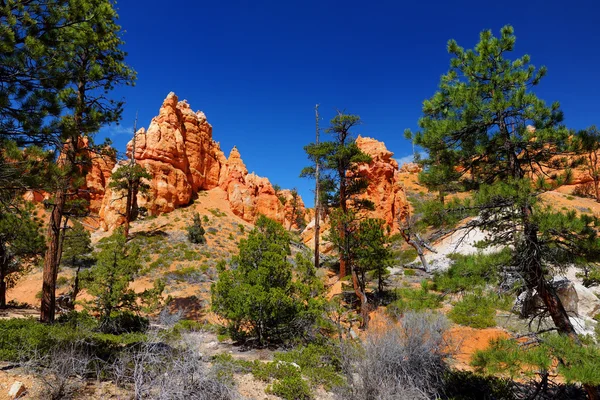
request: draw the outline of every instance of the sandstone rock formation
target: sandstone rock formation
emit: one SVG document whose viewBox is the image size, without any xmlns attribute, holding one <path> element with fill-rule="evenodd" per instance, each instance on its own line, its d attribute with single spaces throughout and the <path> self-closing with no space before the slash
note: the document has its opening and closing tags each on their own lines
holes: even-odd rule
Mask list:
<svg viewBox="0 0 600 400">
<path fill-rule="evenodd" d="M 359 136 L 356 140 L 357 146 L 364 152 L 370 155 L 372 159 L 371 163 L 360 166 L 359 173 L 367 178 L 369 182 L 368 189 L 364 196 L 375 203 L 375 210 L 370 213 L 370 217 L 383 219 L 393 232 L 397 231 L 399 218 L 406 216 L 409 210 L 409 206 L 403 186 L 400 183 L 398 163 L 393 158 L 393 153 L 387 149 L 384 143 L 372 138 L 364 137 Z"/>
<path fill-rule="evenodd" d="M 393 159 L 393 153 L 387 149 L 384 143 L 372 138 L 357 136 L 356 145 L 364 152 L 372 157 L 371 163 L 360 165 L 358 173 L 368 179 L 369 185 L 363 197 L 372 201 L 375 206 L 375 210 L 366 213 L 369 217 L 383 219 L 390 228 L 392 234 L 398 232 L 399 220 L 407 215 L 410 207 L 400 177 L 400 171 L 397 161 Z M 302 233 L 302 237 L 305 244 L 310 247 L 314 246 L 314 217 Z M 325 253 L 333 249 L 333 246 L 322 238 L 321 240 L 322 246 L 321 251 Z M 321 222 L 321 235 L 325 237 L 329 226 L 327 219 Z"/>
<path fill-rule="evenodd" d="M 253 222 L 260 213 L 288 225 L 288 215 L 284 201 L 286 193 L 276 193 L 269 180 L 248 172 L 237 148 L 233 148 L 227 159 L 217 143 L 213 140 L 211 127 L 202 111 L 193 112 L 186 101 L 179 101 L 175 93 L 170 93 L 164 101 L 159 111 L 159 115 L 153 118 L 148 129 L 140 129 L 135 136 L 135 141 L 130 141 L 127 146 L 128 156 L 132 157 L 152 175 L 149 193 L 138 195 L 138 205 L 147 209 L 150 216 L 169 212 L 192 201 L 199 191 L 221 187 L 227 194 L 227 198 L 234 213 L 246 221 Z M 119 211 L 123 208 L 119 195 L 107 190 L 99 213 L 104 229 L 111 229 L 123 222 Z"/>
<path fill-rule="evenodd" d="M 422 167 L 416 163 L 414 162 L 407 162 L 409 163 L 405 163 L 400 166 L 400 172 L 414 174 L 416 174 L 422 171 Z"/>
<path fill-rule="evenodd" d="M 85 185 L 85 196 L 89 203 L 89 208 L 91 212 L 96 214 L 100 212 L 103 200 L 109 179 L 116 162 L 115 156 L 110 154 L 102 154 L 90 153 L 91 166 L 86 176 Z M 88 146 L 88 141 L 84 139 L 86 148 Z"/>
</svg>

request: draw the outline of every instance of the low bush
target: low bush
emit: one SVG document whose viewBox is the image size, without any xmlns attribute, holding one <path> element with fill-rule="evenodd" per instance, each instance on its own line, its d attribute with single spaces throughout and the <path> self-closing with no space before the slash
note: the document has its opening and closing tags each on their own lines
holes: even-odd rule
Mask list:
<svg viewBox="0 0 600 400">
<path fill-rule="evenodd" d="M 313 398 L 312 393 L 306 381 L 300 376 L 294 375 L 292 376 L 287 376 L 278 381 L 274 382 L 267 390 L 267 392 L 273 394 L 286 400 L 309 400 Z"/>
<path fill-rule="evenodd" d="M 450 255 L 452 262 L 450 268 L 443 272 L 435 274 L 433 280 L 435 289 L 442 292 L 449 292 L 456 293 L 467 290 L 472 290 L 478 287 L 483 287 L 489 284 L 496 284 L 499 280 L 501 267 L 509 265 L 512 256 L 509 248 L 496 253 L 487 254 L 479 253 L 470 255 L 454 254 Z"/>
<path fill-rule="evenodd" d="M 149 319 L 129 312 L 117 312 L 111 314 L 109 318 L 103 319 L 100 329 L 103 333 L 105 333 L 116 335 L 127 333 L 143 333 L 147 331 L 149 327 Z"/>
<path fill-rule="evenodd" d="M 495 301 L 493 295 L 484 295 L 480 292 L 465 295 L 462 299 L 455 304 L 448 315 L 451 320 L 458 324 L 480 329 L 496 326 L 495 316 L 496 312 Z"/>
<path fill-rule="evenodd" d="M 63 317 L 59 318 L 55 324 L 51 325 L 42 324 L 33 319 L 16 319 L 0 320 L 0 360 L 9 361 L 26 361 L 33 357 L 43 357 L 53 349 L 76 343 L 85 348 L 96 358 L 107 361 L 114 358 L 118 352 L 128 345 L 144 339 L 144 334 L 138 332 L 118 335 L 97 332 L 99 327 L 95 319 L 84 313 L 72 312 Z"/>
<path fill-rule="evenodd" d="M 533 382 L 542 398 L 581 398 L 577 397 L 548 396 L 549 393 L 543 393 L 549 389 L 548 382 L 544 383 L 544 376 L 558 375 L 568 383 L 578 383 L 593 386 L 600 386 L 600 349 L 593 343 L 576 344 L 570 337 L 553 333 L 547 333 L 538 337 L 539 341 L 524 346 L 515 339 L 500 339 L 492 340 L 487 349 L 476 352 L 473 356 L 471 364 L 477 373 L 487 376 L 495 376 Z M 561 385 L 557 387 L 550 381 L 550 388 L 554 391 L 573 391 L 572 387 Z"/>
<path fill-rule="evenodd" d="M 395 318 L 402 316 L 405 312 L 410 311 L 420 312 L 421 311 L 436 309 L 441 307 L 442 297 L 440 294 L 429 291 L 429 286 L 426 281 L 423 281 L 420 289 L 408 288 L 397 289 L 395 292 L 397 299 L 388 305 L 387 310 L 388 314 Z"/>
<path fill-rule="evenodd" d="M 167 281 L 186 282 L 191 284 L 195 284 L 205 282 L 209 279 L 204 272 L 197 268 L 193 267 L 187 267 L 172 271 L 164 272 L 164 276 Z"/>
<path fill-rule="evenodd" d="M 328 389 L 334 387 L 343 385 L 344 381 L 341 371 L 341 356 L 339 348 L 327 343 L 322 345 L 313 343 L 306 346 L 301 347 L 285 352 L 276 353 L 273 360 L 298 365 L 303 376 L 307 378 L 313 386 L 321 385 Z"/>
<path fill-rule="evenodd" d="M 240 398 L 238 394 L 212 370 L 207 367 L 201 356 L 187 347 L 177 348 L 166 345 L 155 338 L 151 338 L 137 346 L 132 347 L 122 354 L 114 367 L 114 382 L 130 390 L 136 399 L 155 399 L 162 400 L 179 399 L 202 400 L 231 400 Z"/>
<path fill-rule="evenodd" d="M 218 209 L 210 209 L 208 210 L 213 216 L 218 217 L 223 217 L 227 215 L 227 214 Z"/>
</svg>

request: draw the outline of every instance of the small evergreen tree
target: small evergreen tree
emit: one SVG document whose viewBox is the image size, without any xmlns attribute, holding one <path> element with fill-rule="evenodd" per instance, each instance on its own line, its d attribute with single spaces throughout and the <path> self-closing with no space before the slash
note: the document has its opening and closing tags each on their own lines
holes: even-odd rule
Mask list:
<svg viewBox="0 0 600 400">
<path fill-rule="evenodd" d="M 296 188 L 290 189 L 291 198 L 286 208 L 286 219 L 289 220 L 289 224 L 288 231 L 290 231 L 294 225 L 300 229 L 302 229 L 305 225 L 304 216 L 302 212 L 301 205 L 302 207 L 300 196 Z"/>
<path fill-rule="evenodd" d="M 596 201 L 600 203 L 600 131 L 594 126 L 593 126 L 585 130 L 579 131 L 574 140 L 577 153 L 580 153 L 588 174 L 592 180 Z"/>
<path fill-rule="evenodd" d="M 95 299 L 87 306 L 93 311 L 99 315 L 101 324 L 108 322 L 113 312 L 137 310 L 136 294 L 129 286 L 141 267 L 139 260 L 139 247 L 127 243 L 121 227 L 115 233 L 100 242 L 98 246 L 100 250 L 96 255 L 97 262 L 93 267 L 82 274 L 82 279 L 87 292 Z"/>
<path fill-rule="evenodd" d="M 199 213 L 195 213 L 193 219 L 193 224 L 187 227 L 188 234 L 188 238 L 191 243 L 198 244 L 202 244 L 206 243 L 205 230 L 202 225 L 201 219 Z"/>
<path fill-rule="evenodd" d="M 332 141 L 312 143 L 304 147 L 311 160 L 316 160 L 321 169 L 319 189 L 320 193 L 320 207 L 336 209 L 331 214 L 331 222 L 330 238 L 335 244 L 339 254 L 340 278 L 345 277 L 348 266 L 352 275 L 353 288 L 360 301 L 364 328 L 368 321 L 368 303 L 366 294 L 360 284 L 359 270 L 354 258 L 353 244 L 357 239 L 351 236 L 357 232 L 357 224 L 358 211 L 366 209 L 373 209 L 373 203 L 359 196 L 367 190 L 369 181 L 358 173 L 359 164 L 371 162 L 371 157 L 359 149 L 353 136 L 352 130 L 361 123 L 359 116 L 345 114 L 339 111 L 325 131 L 334 137 Z M 301 176 L 316 178 L 316 166 L 311 166 L 303 169 Z"/>
<path fill-rule="evenodd" d="M 44 240 L 40 232 L 40 223 L 34 218 L 32 206 L 20 204 L 19 207 L 15 207 L 11 212 L 4 212 L 0 208 L 0 308 L 6 308 L 6 290 L 14 285 L 22 270 L 26 261 L 32 262 L 32 258 L 39 256 L 44 249 Z"/>
<path fill-rule="evenodd" d="M 136 219 L 138 215 L 137 197 L 138 193 L 146 193 L 150 187 L 143 179 L 149 180 L 153 177 L 144 167 L 136 163 L 132 160 L 130 163 L 120 166 L 111 176 L 109 187 L 122 194 L 126 201 L 125 206 L 125 210 L 123 214 L 125 218 L 124 233 L 127 238 L 129 231 L 130 223 Z"/>
<path fill-rule="evenodd" d="M 292 265 L 287 259 L 290 253 L 288 232 L 278 223 L 261 215 L 246 239 L 242 239 L 238 247 L 239 253 L 233 259 L 229 269 L 221 264 L 218 279 L 211 287 L 212 299 L 212 308 L 215 313 L 228 321 L 230 331 L 233 338 L 255 337 L 259 345 L 280 341 L 300 333 L 294 327 L 293 323 L 308 307 L 309 302 L 302 294 L 308 292 L 303 289 L 303 282 L 293 282 Z"/>
<path fill-rule="evenodd" d="M 374 219 L 370 218 L 360 222 L 358 234 L 358 246 L 356 250 L 357 264 L 361 271 L 362 278 L 365 279 L 365 272 L 369 272 L 377 282 L 377 295 L 381 298 L 383 294 L 385 284 L 385 280 L 389 274 L 388 268 L 391 264 L 392 259 L 392 255 L 388 246 L 389 239 L 385 232 L 384 227 L 385 222 L 380 219 Z"/>
<path fill-rule="evenodd" d="M 80 273 L 82 268 L 86 269 L 92 266 L 95 261 L 92 255 L 93 249 L 91 245 L 91 237 L 90 232 L 86 230 L 80 222 L 75 221 L 71 229 L 65 230 L 65 236 L 62 248 L 61 266 L 75 269 L 75 275 L 73 281 L 71 290 L 69 294 L 69 306 L 73 307 L 80 290 Z"/>
</svg>

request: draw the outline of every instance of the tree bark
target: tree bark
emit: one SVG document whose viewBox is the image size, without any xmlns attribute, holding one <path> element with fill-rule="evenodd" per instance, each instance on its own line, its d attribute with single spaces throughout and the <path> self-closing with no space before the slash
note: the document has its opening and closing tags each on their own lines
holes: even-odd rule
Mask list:
<svg viewBox="0 0 600 400">
<path fill-rule="evenodd" d="M 10 259 L 9 255 L 4 242 L 0 246 L 0 308 L 6 308 L 6 290 L 7 286 L 5 281 L 8 270 L 8 267 Z"/>
<path fill-rule="evenodd" d="M 352 277 L 353 287 L 356 295 L 359 299 L 360 303 L 360 309 L 362 318 L 361 329 L 368 329 L 369 316 L 368 309 L 368 299 L 365 292 L 359 283 L 359 280 L 355 268 L 352 268 Z"/>
<path fill-rule="evenodd" d="M 62 221 L 66 199 L 66 188 L 60 187 L 55 194 L 54 207 L 50 217 L 47 233 L 47 248 L 44 259 L 42 295 L 40 321 L 46 323 L 53 323 L 55 316 L 55 308 L 56 302 L 55 295 L 55 291 L 58 269 L 60 242 L 60 236 Z"/>
<path fill-rule="evenodd" d="M 124 227 L 124 235 L 126 240 L 127 240 L 129 233 L 131 216 L 132 214 L 132 193 L 131 182 L 130 182 L 126 198 L 125 222 Z"/>
<path fill-rule="evenodd" d="M 573 340 L 575 344 L 581 346 L 582 344 L 569 318 L 566 310 L 555 290 L 546 280 L 542 266 L 537 227 L 529 221 L 532 211 L 530 207 L 524 207 L 522 210 L 524 222 L 525 245 L 523 259 L 527 261 L 525 272 L 526 283 L 529 289 L 536 289 L 549 314 L 559 333 L 567 336 Z M 595 400 L 600 400 L 600 394 L 597 387 L 590 385 L 583 385 L 590 399 Z"/>
<path fill-rule="evenodd" d="M 401 235 L 407 244 L 408 244 L 415 249 L 417 253 L 425 271 L 425 272 L 429 272 L 429 266 L 427 261 L 425 258 L 423 248 L 411 237 L 410 233 L 407 233 L 405 229 L 400 229 L 400 231 Z"/>
</svg>

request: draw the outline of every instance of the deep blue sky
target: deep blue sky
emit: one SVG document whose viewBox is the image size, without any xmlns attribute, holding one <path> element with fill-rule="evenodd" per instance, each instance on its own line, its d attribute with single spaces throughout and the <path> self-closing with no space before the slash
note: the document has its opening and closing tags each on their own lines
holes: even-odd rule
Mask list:
<svg viewBox="0 0 600 400">
<path fill-rule="evenodd" d="M 193 109 L 204 111 L 213 127 L 213 135 L 227 155 L 236 144 L 248 169 L 284 187 L 298 187 L 306 203 L 312 205 L 312 182 L 297 177 L 307 162 L 302 146 L 314 140 L 314 105 L 319 102 L 324 127 L 338 108 L 360 115 L 364 123 L 356 132 L 384 141 L 398 159 L 411 154 L 411 144 L 402 137 L 404 128 L 415 129 L 423 101 L 435 92 L 440 76 L 447 71 L 450 58 L 446 50 L 446 42 L 453 37 L 462 47 L 473 48 L 482 29 L 492 29 L 496 36 L 503 25 L 513 24 L 517 38 L 515 56 L 530 54 L 534 65 L 548 66 L 548 74 L 536 91 L 547 102 L 560 101 L 569 127 L 577 129 L 600 123 L 600 1 L 529 0 L 493 2 L 480 1 L 280 1 L 206 1 L 122 0 L 117 4 L 130 64 L 139 73 L 136 87 L 115 89 L 113 96 L 127 100 L 121 126 L 104 129 L 100 136 L 110 135 L 120 151 L 130 138 L 135 114 L 139 109 L 139 126 L 147 127 L 168 93 L 173 90 L 181 99 L 187 99 Z"/>
</svg>

